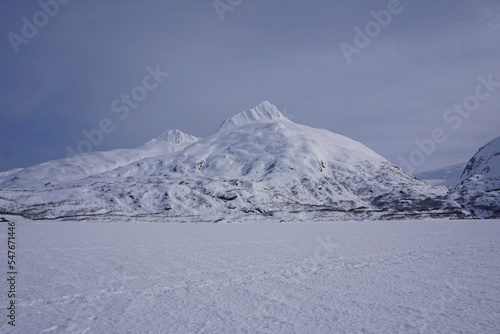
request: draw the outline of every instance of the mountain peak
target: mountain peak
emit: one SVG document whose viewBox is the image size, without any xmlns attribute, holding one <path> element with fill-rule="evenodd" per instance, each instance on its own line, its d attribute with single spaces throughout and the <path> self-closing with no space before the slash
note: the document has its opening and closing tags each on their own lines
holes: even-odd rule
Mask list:
<svg viewBox="0 0 500 334">
<path fill-rule="evenodd" d="M 275 105 L 267 101 L 263 101 L 253 108 L 246 110 L 235 115 L 225 120 L 221 125 L 219 129 L 233 128 L 257 122 L 289 121 L 287 117 L 282 114 Z"/>
<path fill-rule="evenodd" d="M 177 129 L 170 129 L 163 132 L 158 136 L 149 142 L 147 143 L 151 143 L 159 141 L 165 142 L 177 145 L 180 145 L 192 143 L 198 141 L 200 138 L 190 135 L 187 134 Z"/>
</svg>

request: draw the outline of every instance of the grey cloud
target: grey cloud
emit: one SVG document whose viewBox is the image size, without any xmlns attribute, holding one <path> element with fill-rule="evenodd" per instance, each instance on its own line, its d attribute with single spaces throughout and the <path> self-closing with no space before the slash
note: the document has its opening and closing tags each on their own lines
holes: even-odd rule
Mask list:
<svg viewBox="0 0 500 334">
<path fill-rule="evenodd" d="M 73 1 L 61 8 L 59 13 L 27 45 L 21 45 L 19 54 L 14 54 L 7 38 L 3 38 L 0 96 L 3 103 L 0 109 L 0 171 L 64 157 L 66 145 L 75 145 L 82 137 L 81 130 L 95 127 L 103 117 L 115 117 L 110 109 L 111 102 L 141 82 L 146 66 L 158 64 L 171 75 L 158 89 L 154 90 L 126 120 L 116 123 L 116 130 L 105 138 L 99 150 L 138 146 L 170 127 L 199 136 L 210 135 L 224 119 L 267 99 L 295 116 L 294 121 L 344 134 L 362 142 L 395 163 L 416 148 L 413 140 L 425 138 L 432 129 L 443 126 L 442 113 L 454 103 L 460 102 L 474 90 L 478 76 L 492 73 L 500 80 L 498 61 L 500 40 L 498 15 L 500 6 L 495 0 L 465 1 L 401 1 L 404 10 L 348 64 L 339 47 L 340 42 L 352 43 L 355 26 L 362 26 L 373 19 L 369 11 L 387 8 L 388 1 L 244 1 L 220 21 L 211 1 L 165 2 L 151 1 Z M 456 163 L 498 134 L 500 90 L 456 131 L 449 132 L 449 137 L 420 168 L 425 169 Z M 19 32 L 22 16 L 30 16 L 40 7 L 35 3 L 8 3 L 1 4 L 0 32 L 5 36 L 11 31 Z"/>
</svg>

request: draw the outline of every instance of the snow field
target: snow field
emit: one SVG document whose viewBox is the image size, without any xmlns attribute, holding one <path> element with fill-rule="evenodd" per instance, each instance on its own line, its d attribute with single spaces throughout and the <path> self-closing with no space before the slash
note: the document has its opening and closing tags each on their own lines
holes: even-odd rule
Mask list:
<svg viewBox="0 0 500 334">
<path fill-rule="evenodd" d="M 443 220 L 311 223 L 290 223 L 198 224 L 62 222 L 36 222 L 10 217 L 17 222 L 18 276 L 18 325 L 13 329 L 2 316 L 1 333 L 500 333 L 500 220 L 453 221 Z M 2 225 L 0 231 L 2 242 L 6 235 L 6 227 Z M 3 301 L 5 285 L 1 284 Z"/>
</svg>

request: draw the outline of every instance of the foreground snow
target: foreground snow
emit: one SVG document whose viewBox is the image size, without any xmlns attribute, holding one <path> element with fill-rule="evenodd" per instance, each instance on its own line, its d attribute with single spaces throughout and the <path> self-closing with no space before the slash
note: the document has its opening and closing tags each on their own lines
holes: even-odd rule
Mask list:
<svg viewBox="0 0 500 334">
<path fill-rule="evenodd" d="M 92 223 L 34 222 L 12 218 L 17 224 L 19 281 L 18 318 L 15 330 L 6 324 L 5 315 L 0 326 L 0 333 L 384 333 L 500 333 L 500 220 L 462 221 L 441 220 L 373 222 L 206 224 L 113 223 L 99 224 Z M 2 246 L 8 230 L 2 224 Z"/>
</svg>

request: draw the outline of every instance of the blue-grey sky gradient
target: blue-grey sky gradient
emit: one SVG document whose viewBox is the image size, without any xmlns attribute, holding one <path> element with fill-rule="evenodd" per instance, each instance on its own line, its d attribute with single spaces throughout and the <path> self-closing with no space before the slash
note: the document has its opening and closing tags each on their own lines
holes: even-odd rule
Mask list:
<svg viewBox="0 0 500 334">
<path fill-rule="evenodd" d="M 447 110 L 475 93 L 480 76 L 500 82 L 500 2 L 496 0 L 400 0 L 399 14 L 393 14 L 389 24 L 347 61 L 339 45 L 344 42 L 354 46 L 355 26 L 364 30 L 367 23 L 374 20 L 371 11 L 386 10 L 393 0 L 326 1 L 264 0 L 220 1 L 233 9 L 224 12 L 222 22 L 212 0 L 195 1 L 123 0 L 73 1 L 59 5 L 58 12 L 39 28 L 35 36 L 14 47 L 9 38 L 9 32 L 22 36 L 23 16 L 32 22 L 34 15 L 42 10 L 38 1 L 5 1 L 0 4 L 1 60 L 0 103 L 0 171 L 27 166 L 66 157 L 68 146 L 75 148 L 84 137 L 82 131 L 96 129 L 103 118 L 111 119 L 115 128 L 93 149 L 105 150 L 140 146 L 166 129 L 176 128 L 193 135 L 203 137 L 215 132 L 222 120 L 268 99 L 298 123 L 323 128 L 358 140 L 396 164 L 418 149 L 415 140 L 426 141 L 435 128 L 442 128 L 446 137 L 416 170 L 420 171 L 466 161 L 479 147 L 500 134 L 500 86 L 459 124 L 442 119 Z M 111 108 L 112 102 L 144 82 L 148 66 L 153 69 L 157 66 L 169 75 L 122 120 Z M 57 0 L 40 0 L 44 3 L 52 3 Z"/>
</svg>

